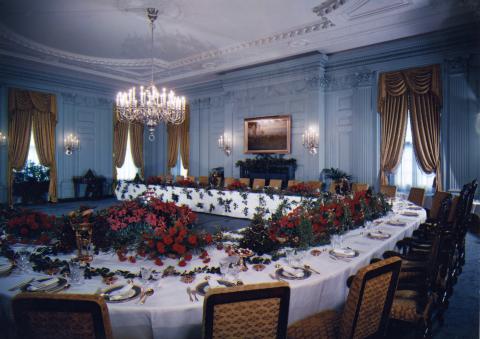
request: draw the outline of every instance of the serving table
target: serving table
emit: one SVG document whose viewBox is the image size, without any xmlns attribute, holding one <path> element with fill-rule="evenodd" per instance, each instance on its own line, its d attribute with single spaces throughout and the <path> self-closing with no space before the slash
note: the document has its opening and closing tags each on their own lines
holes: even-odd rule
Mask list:
<svg viewBox="0 0 480 339">
<path fill-rule="evenodd" d="M 349 261 L 333 260 L 324 249 L 331 249 L 331 245 L 315 247 L 323 252 L 318 256 L 313 256 L 308 249 L 302 262 L 309 265 L 320 273 L 311 275 L 308 279 L 289 281 L 291 292 L 289 312 L 289 324 L 320 311 L 328 309 L 339 309 L 344 303 L 348 294 L 346 283 L 347 278 L 369 263 L 372 258 L 381 256 L 384 251 L 394 249 L 395 243 L 406 236 L 411 236 L 412 232 L 427 218 L 424 210 L 416 210 L 417 216 L 404 216 L 398 214 L 407 206 L 403 201 L 400 206 L 397 201 L 394 205 L 394 212 L 378 220 L 376 228 L 392 235 L 387 240 L 379 240 L 366 237 L 367 229 L 358 229 L 347 232 L 344 236 L 343 246 L 348 246 L 358 251 L 359 255 Z M 118 339 L 127 338 L 201 338 L 201 330 L 203 306 L 203 297 L 198 301 L 191 302 L 186 291 L 187 286 L 193 288 L 205 279 L 206 274 L 198 274 L 191 284 L 182 283 L 179 277 L 172 276 L 164 278 L 152 283 L 155 290 L 154 295 L 150 297 L 144 305 L 139 305 L 135 299 L 124 303 L 107 304 L 109 311 L 114 337 Z M 11 300 L 16 292 L 7 291 L 9 288 L 30 277 L 42 275 L 36 273 L 18 274 L 14 271 L 9 276 L 0 278 L 0 297 L 2 321 L 12 327 Z M 138 261 L 134 264 L 119 261 L 113 253 L 96 255 L 91 265 L 95 267 L 108 267 L 112 269 L 122 269 L 138 272 L 141 266 L 147 266 L 159 271 L 171 264 L 179 270 L 176 260 L 165 259 L 163 267 L 155 266 L 152 261 Z M 276 272 L 275 263 L 285 265 L 285 258 L 270 264 L 261 272 L 254 271 L 251 267 L 248 271 L 240 273 L 239 278 L 246 284 L 265 282 L 273 282 L 268 274 Z M 99 277 L 95 277 L 81 285 L 74 285 L 61 293 L 95 293 L 101 287 L 105 287 Z M 208 249 L 211 259 L 209 265 L 218 266 L 220 260 L 227 255 L 224 251 L 212 247 Z M 183 268 L 187 270 L 204 265 L 200 259 L 194 259 Z M 405 221 L 406 226 L 390 226 L 387 221 L 393 218 Z M 70 256 L 59 256 L 67 260 Z"/>
<path fill-rule="evenodd" d="M 266 211 L 266 217 L 273 213 L 282 202 L 288 203 L 287 212 L 296 206 L 301 202 L 302 197 L 298 196 L 274 194 L 268 194 L 260 192 L 247 191 L 241 192 L 237 191 L 184 187 L 165 185 L 149 185 L 124 182 L 120 182 L 115 189 L 115 194 L 118 200 L 132 200 L 144 194 L 149 190 L 149 193 L 165 202 L 172 201 L 180 205 L 185 205 L 196 212 L 215 214 L 238 218 L 242 218 L 253 219 L 257 207 L 263 207 Z"/>
</svg>

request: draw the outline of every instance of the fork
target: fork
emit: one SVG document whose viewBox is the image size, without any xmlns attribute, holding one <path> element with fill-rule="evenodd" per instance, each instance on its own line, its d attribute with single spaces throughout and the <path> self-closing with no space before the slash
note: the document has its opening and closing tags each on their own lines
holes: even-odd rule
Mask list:
<svg viewBox="0 0 480 339">
<path fill-rule="evenodd" d="M 190 287 L 187 287 L 186 292 L 187 290 L 187 293 L 189 296 L 191 302 L 192 302 L 194 301 L 192 297 L 192 291 Z"/>
</svg>

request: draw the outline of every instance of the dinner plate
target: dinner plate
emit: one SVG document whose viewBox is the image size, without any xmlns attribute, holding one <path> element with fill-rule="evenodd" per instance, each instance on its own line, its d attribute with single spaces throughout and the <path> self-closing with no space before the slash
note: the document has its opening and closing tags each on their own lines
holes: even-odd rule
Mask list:
<svg viewBox="0 0 480 339">
<path fill-rule="evenodd" d="M 310 277 L 312 273 L 308 270 L 302 267 L 291 267 L 293 268 L 301 273 L 301 276 L 295 276 L 287 272 L 282 268 L 277 269 L 275 273 L 278 276 L 283 279 L 292 280 L 302 280 L 306 279 Z"/>
<path fill-rule="evenodd" d="M 406 223 L 402 221 L 396 220 L 390 220 L 385 223 L 391 226 L 402 226 L 400 227 L 406 226 Z"/>
<path fill-rule="evenodd" d="M 387 239 L 391 237 L 392 236 L 388 233 L 376 231 L 372 231 L 368 233 L 367 236 L 368 237 L 372 239 L 376 239 L 381 240 Z"/>
<path fill-rule="evenodd" d="M 405 211 L 407 212 L 402 212 L 401 214 L 402 216 L 413 217 L 417 217 L 418 215 L 418 213 L 412 212 L 411 212 Z"/>
<path fill-rule="evenodd" d="M 35 289 L 33 289 L 35 283 L 41 283 L 49 280 L 53 278 L 51 277 L 47 277 L 45 278 L 35 279 L 35 280 L 26 285 L 22 287 L 22 291 L 25 292 L 32 292 L 30 293 L 41 292 L 47 293 L 56 292 L 62 290 L 67 284 L 67 280 L 63 278 L 59 277 L 58 277 L 56 282 L 50 285 L 43 287 Z"/>
<path fill-rule="evenodd" d="M 204 281 L 196 286 L 196 290 L 199 295 L 203 296 L 207 293 L 210 288 L 210 287 L 207 281 Z M 230 287 L 237 286 L 233 283 L 225 280 L 220 280 L 222 279 L 218 280 L 217 279 L 218 284 L 223 286 L 218 286 L 221 287 Z"/>
<path fill-rule="evenodd" d="M 119 295 L 111 296 L 112 293 L 121 289 L 126 286 L 123 284 L 119 285 L 118 285 L 110 287 L 103 291 L 101 295 L 102 295 L 107 303 L 119 303 L 126 302 L 132 300 L 136 298 L 140 295 L 141 291 L 140 287 L 136 285 L 133 285 L 131 289 L 126 293 L 123 295 Z"/>
<path fill-rule="evenodd" d="M 333 249 L 329 251 L 329 254 L 339 258 L 351 258 L 355 257 L 359 255 L 359 252 L 355 250 L 348 248 L 340 248 L 338 249 Z"/>
</svg>

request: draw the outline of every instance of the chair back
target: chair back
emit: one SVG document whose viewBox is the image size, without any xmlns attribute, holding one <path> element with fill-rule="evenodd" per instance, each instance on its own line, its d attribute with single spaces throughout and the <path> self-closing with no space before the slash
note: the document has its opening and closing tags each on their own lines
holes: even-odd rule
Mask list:
<svg viewBox="0 0 480 339">
<path fill-rule="evenodd" d="M 173 176 L 170 174 L 165 175 L 163 176 L 164 182 L 168 184 L 172 184 L 173 180 Z"/>
<path fill-rule="evenodd" d="M 261 179 L 255 178 L 253 182 L 252 188 L 255 190 L 262 189 L 264 188 L 265 184 L 265 179 Z"/>
<path fill-rule="evenodd" d="M 393 185 L 381 185 L 380 190 L 381 193 L 390 198 L 395 198 L 397 190 L 397 187 Z"/>
<path fill-rule="evenodd" d="M 175 178 L 175 182 L 177 182 L 177 183 L 184 180 L 184 177 L 181 175 L 177 175 Z"/>
<path fill-rule="evenodd" d="M 369 187 L 369 185 L 364 183 L 353 183 L 352 186 L 352 192 L 354 193 L 358 192 L 367 191 Z"/>
<path fill-rule="evenodd" d="M 198 181 L 198 182 L 200 185 L 204 185 L 205 186 L 209 184 L 209 180 L 208 176 L 199 176 Z"/>
<path fill-rule="evenodd" d="M 316 190 L 321 190 L 323 183 L 320 181 L 309 181 L 305 183 L 313 189 Z"/>
<path fill-rule="evenodd" d="M 300 183 L 299 181 L 295 180 L 288 180 L 287 187 L 288 188 L 289 188 L 296 185 Z"/>
<path fill-rule="evenodd" d="M 333 194 L 336 193 L 337 184 L 338 186 L 339 184 L 333 181 L 330 184 L 328 191 Z"/>
<path fill-rule="evenodd" d="M 270 179 L 269 182 L 269 187 L 279 190 L 282 188 L 282 180 L 280 179 Z"/>
<path fill-rule="evenodd" d="M 419 206 L 423 207 L 425 195 L 425 189 L 412 187 L 410 190 L 408 198 L 408 202 L 409 201 Z"/>
<path fill-rule="evenodd" d="M 203 333 L 205 339 L 216 338 L 228 339 L 241 338 L 286 338 L 290 293 L 290 288 L 286 282 L 275 282 L 224 288 L 210 289 L 205 296 L 203 312 Z"/>
<path fill-rule="evenodd" d="M 187 176 L 186 179 L 194 183 L 195 183 L 195 176 Z"/>
<path fill-rule="evenodd" d="M 359 270 L 353 279 L 340 322 L 340 333 L 339 338 L 343 339 L 376 337 L 383 337 L 387 328 L 388 321 L 401 267 L 401 259 L 398 257 L 392 257 L 369 265 Z"/>
<path fill-rule="evenodd" d="M 224 187 L 227 187 L 234 183 L 236 179 L 232 177 L 226 177 L 224 180 Z"/>
<path fill-rule="evenodd" d="M 248 187 L 250 187 L 250 178 L 240 178 L 239 180 L 240 182 Z"/>
<path fill-rule="evenodd" d="M 12 302 L 12 306 L 16 328 L 18 333 L 17 338 L 26 339 L 38 338 L 47 339 L 51 338 L 72 339 L 78 338 L 107 339 L 112 338 L 112 331 L 107 307 L 105 302 L 102 297 L 95 295 L 65 294 L 30 293 L 21 293 L 14 298 Z"/>
<path fill-rule="evenodd" d="M 451 193 L 440 191 L 436 191 L 432 199 L 432 203 L 431 208 L 429 214 L 429 218 L 434 219 L 438 219 L 438 214 L 442 203 L 447 197 L 451 197 Z"/>
</svg>

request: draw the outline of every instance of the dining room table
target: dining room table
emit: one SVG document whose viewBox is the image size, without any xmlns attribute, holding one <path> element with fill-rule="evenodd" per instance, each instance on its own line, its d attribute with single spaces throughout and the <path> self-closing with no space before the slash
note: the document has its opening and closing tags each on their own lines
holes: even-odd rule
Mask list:
<svg viewBox="0 0 480 339">
<path fill-rule="evenodd" d="M 224 276 L 223 280 L 240 281 L 244 284 L 250 284 L 283 280 L 288 281 L 291 291 L 288 320 L 289 324 L 318 312 L 329 309 L 339 310 L 345 302 L 348 294 L 347 279 L 361 268 L 369 264 L 372 258 L 381 258 L 385 251 L 394 249 L 397 241 L 409 236 L 426 220 L 426 210 L 401 199 L 395 199 L 393 203 L 393 211 L 380 218 L 368 223 L 363 227 L 351 230 L 336 239 L 336 247 L 355 250 L 355 257 L 331 256 L 332 244 L 312 247 L 295 253 L 296 267 L 308 267 L 301 276 L 285 274 L 278 275 L 279 270 L 289 271 L 292 266 L 292 257 L 281 258 L 268 264 L 260 271 L 253 270 L 253 264 L 247 264 L 248 270 Z M 144 289 L 149 288 L 154 291 L 142 305 L 137 297 L 124 302 L 107 302 L 114 338 L 201 338 L 204 297 L 198 293 L 193 296 L 187 289 L 195 291 L 200 285 L 204 286 L 207 277 L 212 281 L 223 281 L 218 274 L 198 273 L 192 282 L 183 282 L 179 276 L 158 277 L 158 280 L 146 280 L 136 276 L 132 282 Z M 12 298 L 21 290 L 11 291 L 11 288 L 29 279 L 49 276 L 28 269 L 21 271 L 15 267 L 8 275 L 0 277 L 0 305 L 1 327 L 10 330 L 3 333 L 8 336 L 13 336 L 14 323 L 11 307 Z M 128 261 L 120 262 L 113 251 L 96 255 L 91 263 L 91 267 L 107 267 L 113 270 L 127 270 L 138 274 L 141 268 L 161 272 L 171 264 L 179 271 L 188 271 L 196 267 L 205 266 L 201 259 L 195 257 L 184 267 L 178 267 L 178 260 L 165 258 L 163 266 L 158 266 L 151 260 L 137 260 L 134 264 Z M 72 285 L 55 293 L 70 293 L 97 294 L 109 287 L 97 276 Z M 229 256 L 223 249 L 212 246 L 207 248 L 210 258 L 209 266 L 217 266 Z M 374 238 L 369 236 L 375 232 L 387 235 L 388 238 Z M 75 254 L 57 255 L 59 259 L 70 260 Z M 22 250 L 35 251 L 35 246 L 23 246 Z M 125 284 L 126 278 L 120 278 L 115 284 Z M 219 283 L 206 283 L 211 288 L 215 288 Z M 232 239 L 240 234 L 231 233 Z M 267 254 L 262 257 L 270 258 Z"/>
</svg>

